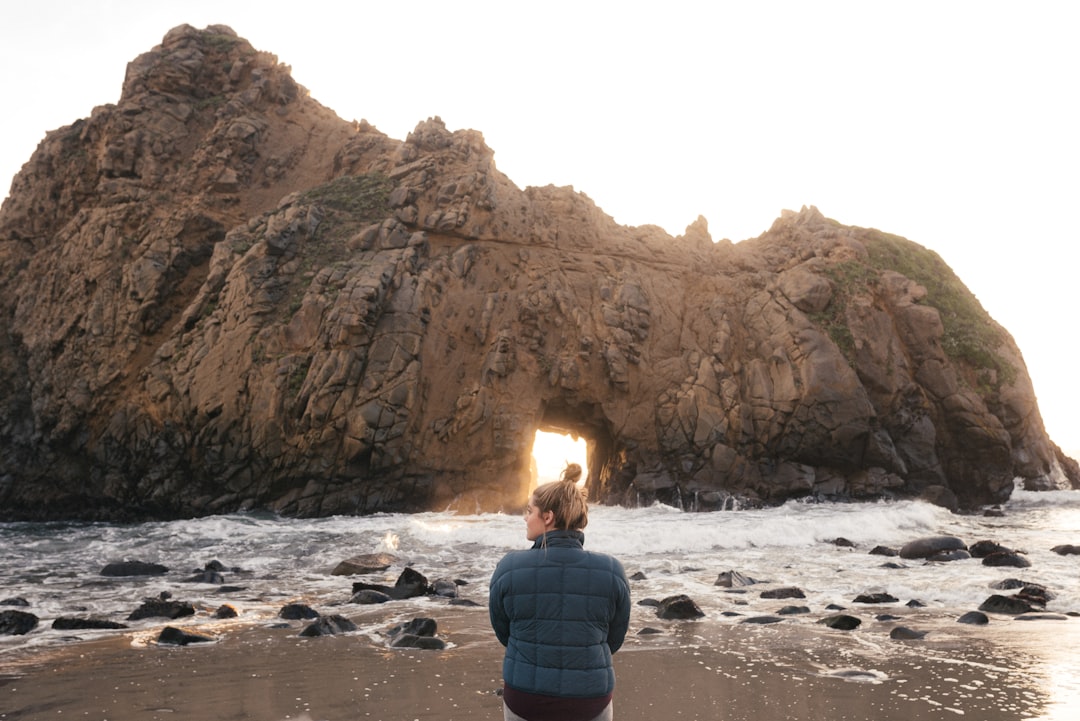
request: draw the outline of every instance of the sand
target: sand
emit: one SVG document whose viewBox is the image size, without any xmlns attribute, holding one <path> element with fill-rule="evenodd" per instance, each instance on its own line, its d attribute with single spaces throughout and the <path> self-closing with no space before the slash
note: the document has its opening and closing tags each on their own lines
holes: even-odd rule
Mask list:
<svg viewBox="0 0 1080 721">
<path fill-rule="evenodd" d="M 634 627 L 625 647 L 616 656 L 615 717 L 621 721 L 668 719 L 715 721 L 798 719 L 873 719 L 877 721 L 966 717 L 983 721 L 1026 719 L 1074 719 L 1077 690 L 1075 653 L 1080 621 L 1019 622 L 995 619 L 991 627 L 977 629 L 941 622 L 920 641 L 891 641 L 886 627 L 843 632 L 792 622 L 756 627 L 730 621 L 658 622 L 659 634 L 642 634 Z M 267 625 L 219 627 L 217 643 L 181 647 L 154 645 L 152 630 L 70 643 L 20 659 L 0 656 L 0 720 L 91 719 L 118 721 L 184 720 L 334 721 L 376 719 L 388 721 L 501 719 L 500 668 L 502 650 L 486 626 L 486 609 L 430 614 L 439 620 L 439 635 L 451 644 L 443 651 L 390 650 L 380 635 L 367 632 L 316 638 L 299 638 L 300 623 L 277 629 Z M 1053 673 L 1068 675 L 1056 688 Z"/>
</svg>

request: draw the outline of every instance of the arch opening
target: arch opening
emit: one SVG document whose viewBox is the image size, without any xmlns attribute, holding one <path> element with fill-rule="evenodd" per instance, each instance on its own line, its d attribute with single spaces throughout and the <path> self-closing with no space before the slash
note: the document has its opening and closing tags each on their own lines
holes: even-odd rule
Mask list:
<svg viewBox="0 0 1080 721">
<path fill-rule="evenodd" d="M 544 407 L 535 429 L 533 443 L 530 449 L 530 491 L 540 483 L 557 479 L 568 461 L 582 465 L 584 485 L 588 490 L 591 501 L 604 502 L 609 501 L 607 479 L 612 475 L 613 450 L 615 446 L 609 422 L 599 405 L 579 403 L 568 403 L 563 399 L 551 401 Z"/>
<path fill-rule="evenodd" d="M 582 485 L 588 477 L 588 450 L 586 440 L 576 434 L 551 430 L 543 430 L 537 429 L 532 448 L 532 461 L 534 470 L 532 487 L 554 480 L 558 480 L 563 469 L 569 463 L 578 463 L 582 468 Z"/>
</svg>

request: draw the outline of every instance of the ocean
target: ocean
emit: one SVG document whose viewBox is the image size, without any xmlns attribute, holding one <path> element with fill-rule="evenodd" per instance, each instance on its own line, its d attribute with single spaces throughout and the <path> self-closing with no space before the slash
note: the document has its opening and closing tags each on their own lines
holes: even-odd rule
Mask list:
<svg viewBox="0 0 1080 721">
<path fill-rule="evenodd" d="M 1054 553 L 1052 547 L 1080 543 L 1080 491 L 1032 492 L 1017 490 L 999 515 L 957 515 L 917 500 L 841 504 L 793 501 L 776 508 L 694 513 L 660 505 L 632 509 L 592 506 L 585 548 L 613 554 L 624 562 L 635 602 L 685 594 L 706 614 L 701 620 L 677 622 L 660 620 L 651 606 L 635 605 L 630 634 L 689 623 L 701 633 L 674 634 L 692 644 L 756 615 L 774 614 L 785 605 L 805 606 L 811 612 L 786 616 L 782 624 L 810 626 L 839 607 L 865 621 L 857 631 L 868 655 L 897 653 L 886 632 L 871 632 L 882 613 L 897 617 L 891 621 L 950 641 L 932 648 L 941 656 L 963 658 L 962 647 L 972 638 L 997 645 L 1006 654 L 1023 653 L 1025 673 L 1043 675 L 1050 709 L 1080 706 L 1080 653 L 1071 642 L 1059 647 L 1046 639 L 1079 639 L 1080 587 L 1080 556 Z M 0 673 L 47 651 L 111 635 L 124 635 L 135 646 L 152 644 L 164 619 L 125 620 L 144 599 L 168 592 L 175 600 L 192 602 L 199 613 L 170 623 L 221 633 L 237 627 L 279 624 L 278 612 L 286 603 L 304 603 L 325 614 L 344 614 L 375 640 L 386 627 L 388 609 L 397 619 L 438 615 L 439 601 L 422 597 L 379 606 L 349 604 L 353 580 L 392 585 L 407 565 L 430 580 L 457 580 L 460 598 L 476 602 L 477 623 L 486 622 L 487 582 L 496 563 L 508 550 L 528 547 L 520 515 L 440 512 L 304 519 L 248 514 L 137 524 L 75 523 L 0 523 L 0 610 L 17 609 L 40 617 L 37 628 L 22 636 L 0 636 Z M 955 535 L 969 545 L 986 539 L 1022 552 L 1031 564 L 1029 568 L 991 567 L 974 558 L 936 564 L 870 554 L 875 546 L 899 548 L 911 540 L 936 535 Z M 988 627 L 958 626 L 956 619 L 1001 591 L 992 587 L 1008 577 L 1045 586 L 1053 596 L 1044 610 L 1055 617 L 1022 624 L 1011 617 L 991 613 Z M 333 576 L 330 571 L 344 558 L 376 552 L 390 552 L 400 560 L 385 572 L 364 576 Z M 154 577 L 107 577 L 99 574 L 106 563 L 135 560 L 165 565 L 170 571 Z M 101 618 L 129 624 L 127 630 L 73 631 L 51 629 L 52 620 L 60 616 Z M 225 565 L 224 586 L 188 580 L 212 561 Z M 718 574 L 733 570 L 760 582 L 738 590 L 716 586 Z M 806 597 L 798 600 L 762 599 L 761 590 L 797 586 Z M 872 605 L 854 602 L 858 595 L 887 592 L 896 602 Z M 237 608 L 238 619 L 214 620 L 213 611 L 224 603 Z M 1017 718 L 1058 718 L 1052 714 Z"/>
</svg>

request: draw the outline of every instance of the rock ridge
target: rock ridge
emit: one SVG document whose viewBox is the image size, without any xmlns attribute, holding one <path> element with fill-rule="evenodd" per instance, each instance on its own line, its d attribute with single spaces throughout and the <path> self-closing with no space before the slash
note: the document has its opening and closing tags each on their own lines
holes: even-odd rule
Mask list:
<svg viewBox="0 0 1080 721">
<path fill-rule="evenodd" d="M 1046 435 L 1020 351 L 937 255 L 910 241 L 872 229 L 843 226 L 811 207 L 785 212 L 757 239 L 713 242 L 703 217 L 674 239 L 657 226 L 619 226 L 587 197 L 569 187 L 518 188 L 494 166 L 493 153 L 476 130 L 449 131 L 437 117 L 422 122 L 401 142 L 365 122 L 346 122 L 311 98 L 273 54 L 257 51 L 226 26 L 178 27 L 128 67 L 120 100 L 48 135 L 15 180 L 0 213 L 0 324 L 0 519 L 61 518 L 142 519 L 259 510 L 306 516 L 454 508 L 472 512 L 517 508 L 529 492 L 531 439 L 537 429 L 574 433 L 588 439 L 590 497 L 604 503 L 669 503 L 702 511 L 807 496 L 859 499 L 918 495 L 965 510 L 1005 501 L 1019 478 L 1030 488 L 1077 486 L 1080 473 Z"/>
</svg>

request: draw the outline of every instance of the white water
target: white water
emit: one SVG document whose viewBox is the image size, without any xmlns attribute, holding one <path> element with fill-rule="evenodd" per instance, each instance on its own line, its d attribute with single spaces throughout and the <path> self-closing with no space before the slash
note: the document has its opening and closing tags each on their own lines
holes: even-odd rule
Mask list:
<svg viewBox="0 0 1080 721">
<path fill-rule="evenodd" d="M 767 614 L 791 603 L 808 606 L 820 616 L 829 603 L 851 608 L 855 595 L 884 591 L 900 599 L 893 607 L 861 609 L 865 614 L 903 611 L 912 598 L 926 604 L 927 610 L 957 615 L 977 608 L 993 591 L 989 585 L 1008 577 L 1041 584 L 1055 594 L 1046 611 L 1080 611 L 1079 557 L 1058 555 L 1049 550 L 1059 544 L 1080 544 L 1080 492 L 1037 493 L 1017 491 L 1005 509 L 1005 517 L 958 516 L 926 503 L 816 504 L 793 502 L 774 509 L 689 514 L 665 506 L 637 509 L 593 507 L 585 547 L 617 555 L 630 573 L 645 574 L 631 585 L 635 600 L 687 593 L 715 622 L 734 622 L 723 613 Z M 441 578 L 464 580 L 460 596 L 485 605 L 488 579 L 497 560 L 510 549 L 527 547 L 522 518 L 500 514 L 470 515 L 429 513 L 297 520 L 243 515 L 132 525 L 98 524 L 0 524 L 0 599 L 23 598 L 42 623 L 27 636 L 0 636 L 0 654 L 72 641 L 72 633 L 51 630 L 50 622 L 58 616 L 99 617 L 121 622 L 147 597 L 166 591 L 206 612 L 183 622 L 196 623 L 225 602 L 241 611 L 240 622 L 270 623 L 285 602 L 305 602 L 320 611 L 362 616 L 368 608 L 347 604 L 355 577 L 329 575 L 338 562 L 354 555 L 391 550 L 402 562 L 364 581 L 391 585 L 407 563 L 432 581 Z M 884 568 L 889 558 L 868 553 L 876 544 L 897 548 L 918 537 L 955 534 L 969 544 L 988 539 L 1025 552 L 1033 565 L 1026 569 L 986 567 L 977 559 L 935 564 L 903 560 L 904 569 Z M 98 575 L 104 564 L 125 559 L 164 564 L 171 572 L 159 577 L 109 578 Z M 245 590 L 219 594 L 217 586 L 184 581 L 212 559 L 241 571 L 224 573 L 226 583 Z M 714 585 L 719 573 L 732 569 L 766 583 L 732 594 Z M 805 601 L 760 600 L 760 589 L 795 585 L 807 593 Z M 131 628 L 159 628 L 161 618 L 130 622 Z M 430 599 L 399 602 L 407 614 Z M 856 544 L 855 548 L 838 547 L 831 542 L 840 536 Z M 119 631 L 79 632 L 80 639 Z"/>
</svg>

